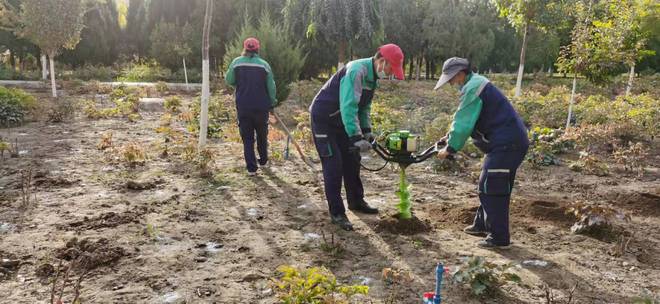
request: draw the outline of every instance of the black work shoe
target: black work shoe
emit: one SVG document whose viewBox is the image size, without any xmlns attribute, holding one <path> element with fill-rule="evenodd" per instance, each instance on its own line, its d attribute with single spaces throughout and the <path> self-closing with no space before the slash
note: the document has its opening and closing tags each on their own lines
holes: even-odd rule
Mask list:
<svg viewBox="0 0 660 304">
<path fill-rule="evenodd" d="M 331 215 L 331 222 L 336 225 L 337 225 L 342 229 L 347 231 L 351 231 L 353 230 L 353 226 L 346 216 L 345 214 L 335 216 Z"/>
<path fill-rule="evenodd" d="M 486 239 L 482 241 L 481 241 L 478 243 L 477 244 L 478 247 L 489 249 L 506 249 L 510 248 L 510 244 L 504 245 L 499 245 L 494 243 L 492 239 Z"/>
<path fill-rule="evenodd" d="M 484 237 L 487 236 L 488 232 L 483 230 L 478 229 L 473 225 L 472 225 L 464 228 L 463 231 L 464 232 L 471 235 L 476 236 Z"/>
<path fill-rule="evenodd" d="M 379 212 L 378 208 L 374 208 L 370 206 L 369 205 L 368 203 L 363 200 L 359 202 L 354 204 L 349 204 L 349 210 L 367 214 L 376 214 Z"/>
</svg>

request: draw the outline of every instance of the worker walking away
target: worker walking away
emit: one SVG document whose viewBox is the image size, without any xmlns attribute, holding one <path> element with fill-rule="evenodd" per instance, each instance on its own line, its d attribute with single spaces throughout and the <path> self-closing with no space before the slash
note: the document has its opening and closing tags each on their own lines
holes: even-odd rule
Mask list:
<svg viewBox="0 0 660 304">
<path fill-rule="evenodd" d="M 453 57 L 444 62 L 441 78 L 436 84 L 435 90 L 448 83 L 460 91 L 460 103 L 454 115 L 450 130 L 446 138 L 448 145 L 438 153 L 438 158 L 444 159 L 462 149 L 468 137 L 472 137 L 474 144 L 485 154 L 478 186 L 480 203 L 473 224 L 465 228 L 464 232 L 473 235 L 487 237 L 477 245 L 487 248 L 507 248 L 510 244 L 509 221 L 509 205 L 517 168 L 521 165 L 529 146 L 526 127 L 506 96 L 486 78 L 471 71 L 470 63 L 465 58 Z"/>
<path fill-rule="evenodd" d="M 235 97 L 239 129 L 244 148 L 244 156 L 248 175 L 255 176 L 259 166 L 264 168 L 268 163 L 268 128 L 269 112 L 277 105 L 276 94 L 276 88 L 272 70 L 269 64 L 258 55 L 260 44 L 256 38 L 247 38 L 244 42 L 244 49 L 242 55 L 234 59 L 227 70 L 225 80 L 227 84 L 235 87 Z M 256 159 L 254 148 L 255 140 L 255 133 L 259 160 Z"/>
<path fill-rule="evenodd" d="M 368 151 L 374 138 L 370 117 L 371 105 L 375 90 L 378 86 L 378 80 L 392 75 L 398 79 L 403 80 L 403 68 L 404 54 L 396 44 L 388 44 L 380 47 L 375 56 L 352 61 L 335 73 L 324 85 L 315 97 L 310 107 L 312 128 L 316 149 L 321 159 L 324 182 L 324 188 L 332 223 L 347 231 L 354 230 L 346 215 L 341 193 L 342 180 L 345 189 L 349 210 L 370 214 L 378 213 L 378 209 L 371 207 L 364 199 L 364 190 L 360 175 L 360 152 Z"/>
</svg>

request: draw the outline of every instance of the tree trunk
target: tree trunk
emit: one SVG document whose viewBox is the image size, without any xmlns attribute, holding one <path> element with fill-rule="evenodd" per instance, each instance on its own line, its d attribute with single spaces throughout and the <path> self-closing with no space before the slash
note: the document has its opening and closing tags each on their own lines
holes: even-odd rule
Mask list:
<svg viewBox="0 0 660 304">
<path fill-rule="evenodd" d="M 417 60 L 415 67 L 415 80 L 418 81 L 420 77 L 421 71 L 421 63 L 422 65 L 423 56 L 420 56 Z"/>
<path fill-rule="evenodd" d="M 633 62 L 630 67 L 629 78 L 627 86 L 625 95 L 627 96 L 629 95 L 632 88 L 634 76 L 635 74 L 635 65 Z"/>
<path fill-rule="evenodd" d="M 428 80 L 430 79 L 430 75 L 431 65 L 428 59 L 426 59 L 426 69 L 425 73 L 426 71 L 425 79 Z"/>
<path fill-rule="evenodd" d="M 51 54 L 48 55 L 50 62 L 50 73 L 52 92 L 52 97 L 57 98 L 57 94 L 55 78 L 54 59 L 55 55 L 51 53 Z"/>
<path fill-rule="evenodd" d="M 343 40 L 339 42 L 338 47 L 338 61 L 337 70 L 339 70 L 345 66 L 346 61 L 347 41 Z"/>
<path fill-rule="evenodd" d="M 42 80 L 46 81 L 48 76 L 48 73 L 47 68 L 48 70 L 47 58 L 45 54 L 42 54 L 40 58 L 41 58 L 42 70 Z"/>
<path fill-rule="evenodd" d="M 524 28 L 522 45 L 521 50 L 520 57 L 518 74 L 516 84 L 515 92 L 515 96 L 518 97 L 521 95 L 522 80 L 524 72 L 525 55 L 527 44 L 527 36 L 529 27 L 529 23 L 526 23 Z"/>
<path fill-rule="evenodd" d="M 570 126 L 572 115 L 572 109 L 573 107 L 576 90 L 577 74 L 577 73 L 574 74 L 572 90 L 570 100 L 567 119 L 565 130 L 566 129 L 567 131 Z"/>
<path fill-rule="evenodd" d="M 213 0 L 206 0 L 206 7 L 203 31 L 202 62 L 202 86 L 201 107 L 200 128 L 199 135 L 198 150 L 201 151 L 206 144 L 208 125 L 208 106 L 210 95 L 209 63 L 209 40 L 213 7 Z"/>
<path fill-rule="evenodd" d="M 186 64 L 185 58 L 183 58 L 182 62 L 183 60 L 184 75 L 186 86 L 186 91 L 188 91 L 189 90 L 188 79 Z"/>
<path fill-rule="evenodd" d="M 408 79 L 412 79 L 413 77 L 413 73 L 414 57 L 411 56 L 409 60 L 408 78 Z"/>
</svg>

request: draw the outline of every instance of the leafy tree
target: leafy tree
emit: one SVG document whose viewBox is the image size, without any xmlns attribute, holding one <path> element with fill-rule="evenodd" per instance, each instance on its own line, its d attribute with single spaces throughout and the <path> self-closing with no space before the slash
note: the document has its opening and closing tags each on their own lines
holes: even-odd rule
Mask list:
<svg viewBox="0 0 660 304">
<path fill-rule="evenodd" d="M 555 24 L 557 20 L 561 20 L 562 7 L 565 1 L 559 0 L 493 0 L 501 16 L 505 18 L 523 35 L 520 56 L 519 67 L 515 92 L 516 97 L 520 96 L 525 63 L 525 58 L 528 42 L 528 36 L 530 27 L 535 27 L 542 30 L 547 30 L 549 24 Z"/>
<path fill-rule="evenodd" d="M 114 0 L 96 0 L 95 2 L 91 2 L 84 19 L 84 28 L 81 33 L 81 38 L 79 44 L 72 50 L 64 50 L 60 57 L 61 61 L 69 64 L 75 67 L 87 64 L 92 64 L 111 65 L 118 59 L 121 34 L 119 19 L 119 14 Z"/>
<path fill-rule="evenodd" d="M 62 48 L 73 49 L 78 44 L 83 26 L 83 22 L 85 10 L 85 3 L 81 0 L 23 0 L 19 17 L 20 25 L 17 31 L 24 37 L 28 39 L 38 46 L 41 50 L 49 56 L 51 77 L 52 93 L 53 97 L 57 97 L 54 68 L 54 58 L 58 55 Z"/>
<path fill-rule="evenodd" d="M 635 73 L 635 66 L 638 61 L 644 57 L 655 55 L 655 51 L 646 49 L 647 43 L 651 33 L 645 26 L 645 18 L 649 15 L 660 14 L 660 3 L 647 0 L 622 0 L 609 7 L 610 14 L 617 17 L 608 24 L 615 28 L 620 28 L 619 32 L 624 36 L 623 41 L 623 57 L 624 63 L 630 67 L 629 78 L 628 84 L 626 90 L 626 96 L 630 93 L 632 86 Z"/>
<path fill-rule="evenodd" d="M 259 19 L 258 25 L 255 27 L 245 21 L 243 27 L 234 40 L 227 46 L 227 50 L 224 61 L 227 66 L 232 62 L 233 58 L 240 56 L 243 49 L 243 41 L 249 37 L 256 37 L 260 42 L 260 48 L 259 53 L 261 57 L 269 63 L 273 71 L 277 89 L 277 97 L 278 101 L 284 101 L 288 96 L 290 92 L 289 84 L 298 79 L 306 59 L 299 44 L 295 42 L 290 32 L 287 31 L 283 25 L 274 23 L 267 11 L 264 11 Z"/>
<path fill-rule="evenodd" d="M 151 43 L 151 49 L 150 54 L 161 64 L 172 69 L 175 69 L 180 66 L 182 57 L 184 59 L 192 53 L 191 46 L 193 42 L 191 39 L 194 30 L 190 24 L 186 24 L 182 27 L 176 25 L 178 24 L 161 21 L 155 28 L 150 37 Z"/>
<path fill-rule="evenodd" d="M 329 41 L 334 42 L 337 46 L 338 67 L 341 67 L 350 57 L 350 53 L 349 49 L 353 44 L 358 45 L 362 42 L 367 44 L 372 47 L 382 42 L 384 37 L 383 24 L 377 0 L 311 0 L 310 10 L 311 20 L 307 29 L 307 36 L 310 38 L 320 35 Z"/>
<path fill-rule="evenodd" d="M 418 80 L 419 77 L 421 61 L 428 53 L 428 49 L 429 41 L 426 34 L 426 30 L 431 30 L 436 31 L 441 29 L 429 29 L 424 26 L 424 21 L 428 19 L 430 1 L 426 0 L 412 0 L 408 1 L 390 0 L 382 1 L 383 16 L 387 18 L 384 24 L 384 30 L 386 37 L 387 43 L 394 43 L 401 46 L 406 58 L 411 64 L 410 72 L 412 73 L 414 63 L 415 69 L 415 75 Z"/>
</svg>

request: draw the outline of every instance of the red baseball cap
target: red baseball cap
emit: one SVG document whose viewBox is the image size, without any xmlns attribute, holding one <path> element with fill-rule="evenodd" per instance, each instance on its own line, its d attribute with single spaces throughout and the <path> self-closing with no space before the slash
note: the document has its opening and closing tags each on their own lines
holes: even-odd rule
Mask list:
<svg viewBox="0 0 660 304">
<path fill-rule="evenodd" d="M 394 44 L 387 44 L 378 48 L 378 51 L 381 55 L 390 65 L 393 73 L 396 78 L 400 80 L 404 80 L 404 73 L 403 69 L 404 55 L 401 49 L 398 45 Z"/>
<path fill-rule="evenodd" d="M 260 47 L 259 39 L 258 41 L 256 38 L 250 37 L 245 40 L 243 44 L 245 50 L 250 51 L 258 51 Z"/>
</svg>

